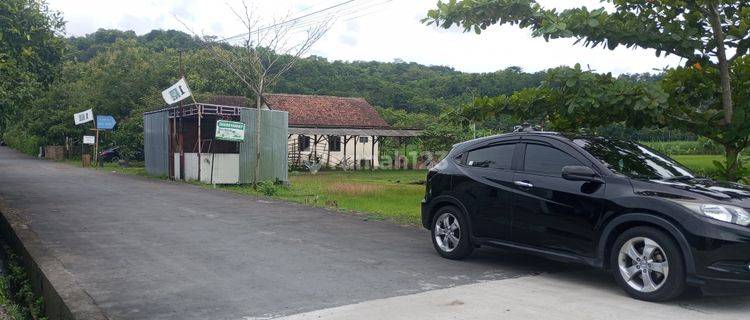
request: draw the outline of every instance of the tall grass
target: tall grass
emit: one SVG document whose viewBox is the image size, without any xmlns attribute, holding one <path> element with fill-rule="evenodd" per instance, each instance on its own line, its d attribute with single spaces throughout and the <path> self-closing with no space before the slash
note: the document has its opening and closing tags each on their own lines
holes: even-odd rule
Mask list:
<svg viewBox="0 0 750 320">
<path fill-rule="evenodd" d="M 655 150 L 668 155 L 722 155 L 724 151 L 723 147 L 709 140 L 701 139 L 693 141 L 666 141 L 640 142 L 643 144 Z"/>
</svg>

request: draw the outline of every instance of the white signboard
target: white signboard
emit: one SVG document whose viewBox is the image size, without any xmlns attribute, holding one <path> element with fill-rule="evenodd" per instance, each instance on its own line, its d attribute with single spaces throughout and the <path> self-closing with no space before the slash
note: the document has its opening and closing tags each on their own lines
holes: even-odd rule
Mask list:
<svg viewBox="0 0 750 320">
<path fill-rule="evenodd" d="M 181 78 L 180 80 L 169 88 L 163 91 L 162 94 L 163 98 L 167 104 L 171 105 L 191 96 L 191 93 L 184 78 Z"/>
<path fill-rule="evenodd" d="M 77 125 L 89 122 L 93 120 L 94 118 L 92 109 L 88 109 L 88 110 L 78 113 L 75 114 L 74 117 L 75 124 Z"/>
<path fill-rule="evenodd" d="M 215 138 L 219 140 L 233 141 L 238 142 L 244 142 L 245 130 L 245 124 L 241 122 L 230 121 L 222 120 L 218 120 L 216 126 L 216 131 Z"/>
<path fill-rule="evenodd" d="M 95 136 L 89 136 L 85 135 L 87 136 L 83 136 L 83 142 L 84 144 L 93 145 L 95 144 Z"/>
</svg>

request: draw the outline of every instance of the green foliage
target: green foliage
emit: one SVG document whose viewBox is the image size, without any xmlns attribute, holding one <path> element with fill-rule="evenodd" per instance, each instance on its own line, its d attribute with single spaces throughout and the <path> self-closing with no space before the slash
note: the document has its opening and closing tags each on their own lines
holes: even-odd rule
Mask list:
<svg viewBox="0 0 750 320">
<path fill-rule="evenodd" d="M 649 48 L 656 50 L 656 55 L 671 54 L 686 58 L 686 65 L 697 63 L 710 64 L 719 44 L 711 27 L 712 9 L 716 4 L 718 17 L 727 36 L 723 44 L 730 48 L 737 48 L 736 56 L 745 55 L 750 47 L 750 8 L 740 1 L 698 0 L 694 1 L 674 0 L 603 0 L 614 6 L 614 12 L 603 8 L 591 9 L 584 7 L 563 10 L 547 9 L 533 0 L 468 0 L 462 1 L 450 0 L 446 2 L 439 1 L 436 9 L 430 10 L 423 22 L 449 28 L 454 25 L 461 26 L 464 30 L 478 33 L 495 24 L 507 24 L 532 29 L 532 36 L 546 39 L 575 38 L 587 46 L 594 47 L 600 45 L 612 50 L 619 46 Z"/>
<path fill-rule="evenodd" d="M 394 128 L 417 129 L 425 129 L 429 124 L 433 123 L 438 119 L 435 115 L 427 113 L 413 112 L 409 112 L 405 110 L 392 108 L 376 107 L 379 114 L 384 120 Z"/>
<path fill-rule="evenodd" d="M 663 125 L 667 125 L 694 133 L 712 140 L 723 146 L 726 152 L 726 158 L 721 168 L 726 170 L 724 175 L 732 180 L 742 176 L 743 165 L 738 156 L 750 143 L 750 56 L 742 56 L 733 61 L 731 65 L 732 69 L 731 78 L 733 84 L 732 97 L 735 103 L 730 124 L 726 123 L 724 117 L 724 110 L 720 96 L 721 84 L 719 73 L 715 68 L 682 67 L 669 70 L 661 82 L 662 90 L 671 93 L 668 102 L 668 112 L 664 113 Z"/>
<path fill-rule="evenodd" d="M 14 126 L 9 129 L 3 134 L 3 139 L 6 144 L 12 148 L 29 155 L 37 155 L 39 151 L 41 137 L 36 136 L 28 133 L 17 126 Z"/>
<path fill-rule="evenodd" d="M 609 122 L 622 122 L 629 126 L 640 127 L 656 125 L 682 129 L 710 139 L 723 146 L 726 153 L 725 176 L 732 180 L 741 172 L 742 165 L 737 156 L 749 144 L 750 126 L 747 122 L 750 91 L 750 59 L 746 55 L 750 46 L 750 8 L 744 2 L 705 0 L 688 1 L 680 0 L 606 0 L 614 6 L 614 10 L 578 8 L 564 10 L 546 9 L 533 0 L 452 0 L 438 3 L 436 9 L 429 11 L 425 22 L 447 28 L 458 25 L 478 33 L 494 24 L 507 24 L 532 29 L 532 36 L 546 39 L 573 38 L 587 46 L 602 46 L 611 49 L 621 46 L 654 49 L 657 55 L 670 54 L 684 58 L 685 67 L 668 70 L 659 87 L 580 71 L 578 67 L 572 70 L 563 68 L 551 73 L 542 87 L 526 89 L 512 96 L 478 100 L 478 107 L 508 112 L 520 118 L 534 118 L 549 123 L 553 127 L 569 130 L 594 127 Z M 726 49 L 735 49 L 732 58 L 725 55 Z"/>
<path fill-rule="evenodd" d="M 281 184 L 276 181 L 260 181 L 259 183 L 258 181 L 257 191 L 266 196 L 277 196 L 283 187 Z"/>
<path fill-rule="evenodd" d="M 3 244 L 3 249 L 7 254 L 7 261 L 5 261 L 5 273 L 0 276 L 0 302 L 11 317 L 15 320 L 44 320 L 44 300 L 33 293 L 32 288 L 25 270 L 21 264 L 17 255 L 11 251 L 9 247 Z"/>
<path fill-rule="evenodd" d="M 4 131 L 8 124 L 13 122 L 18 111 L 29 106 L 29 102 L 43 89 L 53 81 L 60 69 L 60 62 L 62 55 L 63 41 L 55 34 L 62 31 L 64 24 L 59 13 L 49 10 L 45 1 L 27 0 L 5 0 L 0 3 L 0 132 Z"/>
<path fill-rule="evenodd" d="M 740 157 L 737 158 L 734 170 L 729 171 L 726 160 L 723 161 L 715 160 L 713 162 L 714 167 L 717 169 L 719 178 L 725 180 L 737 180 L 737 178 L 747 177 L 750 173 L 750 169 L 745 166 L 747 159 Z M 734 174 L 731 177 L 726 174 L 731 171 Z"/>
<path fill-rule="evenodd" d="M 579 64 L 573 68 L 563 67 L 549 70 L 540 87 L 523 89 L 509 96 L 486 97 L 475 100 L 474 104 L 465 108 L 460 114 L 467 119 L 484 119 L 496 117 L 503 114 L 511 114 L 517 122 L 532 121 L 554 130 L 573 132 L 578 131 L 582 128 L 595 128 L 603 124 L 620 122 L 629 127 L 640 128 L 656 124 L 662 115 L 667 96 L 656 84 L 649 82 L 637 82 L 615 78 L 610 74 L 599 74 L 581 69 Z"/>
</svg>

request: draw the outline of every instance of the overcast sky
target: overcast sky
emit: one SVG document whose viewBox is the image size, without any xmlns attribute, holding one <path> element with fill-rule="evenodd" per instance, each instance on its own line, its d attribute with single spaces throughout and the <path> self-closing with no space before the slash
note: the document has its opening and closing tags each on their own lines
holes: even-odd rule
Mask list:
<svg viewBox="0 0 750 320">
<path fill-rule="evenodd" d="M 564 39 L 547 42 L 530 36 L 530 31 L 510 26 L 493 26 L 480 35 L 464 33 L 459 29 L 445 30 L 419 23 L 427 11 L 435 6 L 436 0 L 355 0 L 342 7 L 335 24 L 322 40 L 316 44 L 311 53 L 333 60 L 373 60 L 390 62 L 396 59 L 430 65 L 443 65 L 469 72 L 491 72 L 511 66 L 519 66 L 528 71 L 536 71 L 558 66 L 579 63 L 600 72 L 627 73 L 648 72 L 680 64 L 677 57 L 657 58 L 652 50 L 637 50 L 622 48 L 612 51 L 600 48 L 587 48 L 573 44 L 572 40 Z M 210 0 L 120 0 L 116 1 L 88 0 L 48 0 L 51 8 L 63 12 L 66 22 L 68 35 L 79 36 L 94 32 L 101 27 L 135 31 L 140 35 L 154 29 L 175 29 L 189 32 L 175 16 L 200 34 L 228 37 L 243 32 L 243 27 L 229 7 L 241 8 L 241 0 L 214 1 Z M 247 0 L 254 3 L 258 11 L 269 17 L 297 16 L 314 12 L 345 1 L 337 0 Z M 537 0 L 544 5 L 562 9 L 574 6 L 600 7 L 599 0 Z"/>
</svg>

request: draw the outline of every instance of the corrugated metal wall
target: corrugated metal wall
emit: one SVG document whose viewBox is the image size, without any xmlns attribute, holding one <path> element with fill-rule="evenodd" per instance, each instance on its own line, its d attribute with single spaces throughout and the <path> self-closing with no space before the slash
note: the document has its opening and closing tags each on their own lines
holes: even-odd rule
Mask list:
<svg viewBox="0 0 750 320">
<path fill-rule="evenodd" d="M 258 181 L 273 180 L 277 179 L 283 181 L 288 181 L 288 154 L 287 150 L 288 128 L 288 113 L 283 111 L 266 110 L 262 110 L 261 139 L 261 147 L 260 176 Z M 255 161 L 256 157 L 255 152 L 255 129 L 257 109 L 243 109 L 241 112 L 241 122 L 246 123 L 245 142 L 240 144 L 240 183 L 251 183 L 254 175 Z"/>
<path fill-rule="evenodd" d="M 146 169 L 148 174 L 158 176 L 167 176 L 169 172 L 168 155 L 169 131 L 169 120 L 167 110 L 166 111 L 151 113 L 144 115 L 144 152 Z"/>
</svg>

